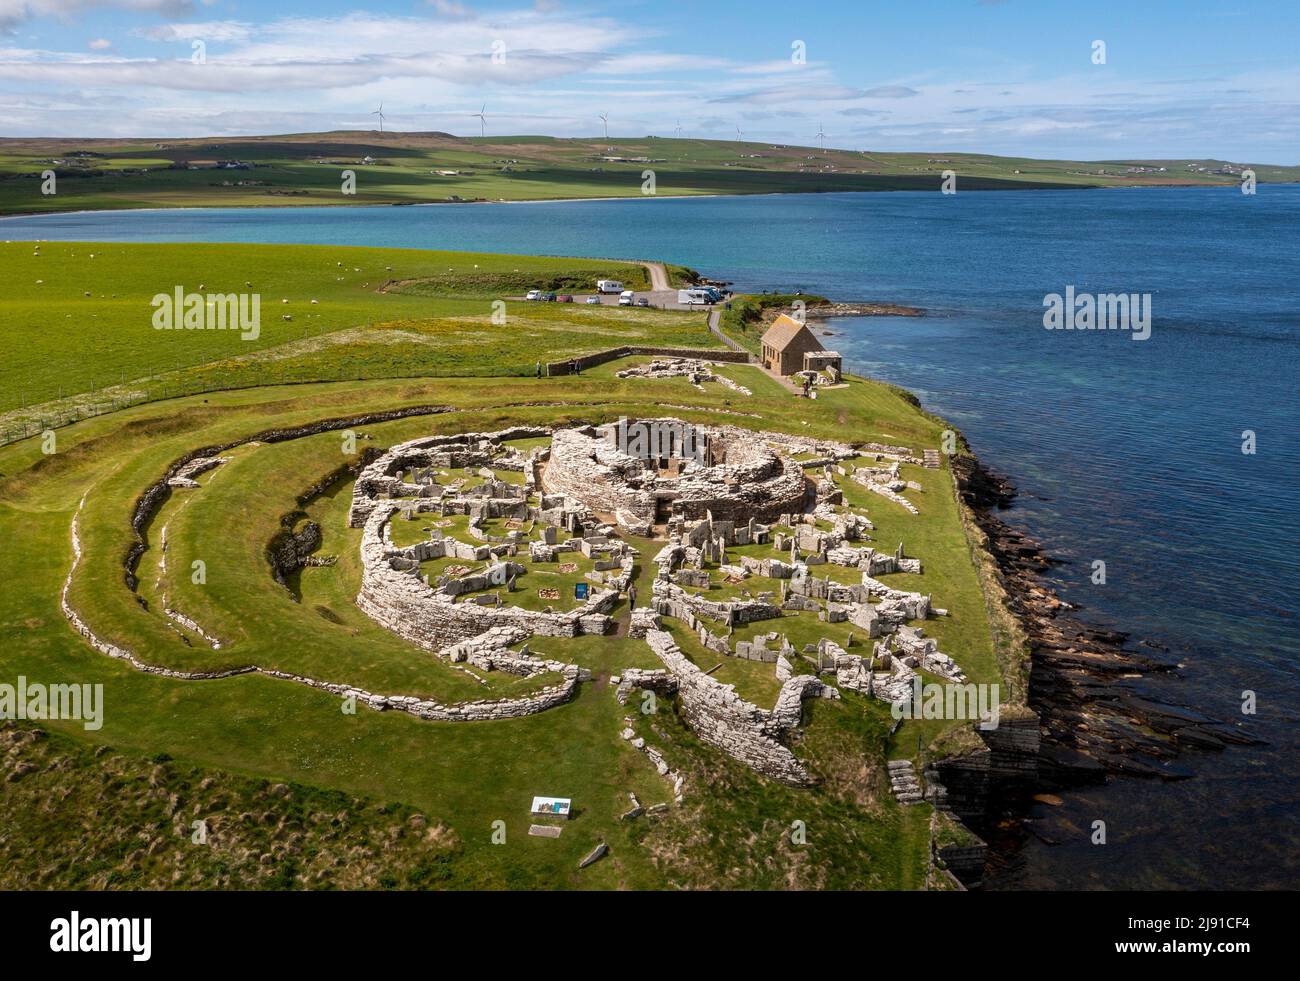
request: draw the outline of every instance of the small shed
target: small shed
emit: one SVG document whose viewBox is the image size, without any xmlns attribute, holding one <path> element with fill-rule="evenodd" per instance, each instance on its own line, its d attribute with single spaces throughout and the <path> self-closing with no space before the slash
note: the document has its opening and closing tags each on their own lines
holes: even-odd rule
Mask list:
<svg viewBox="0 0 1300 981">
<path fill-rule="evenodd" d="M 831 379 L 832 383 L 838 383 L 842 375 L 842 357 L 838 352 L 822 350 L 805 353 L 803 361 L 803 370 L 827 374 Z"/>
<path fill-rule="evenodd" d="M 764 367 L 780 375 L 786 376 L 793 375 L 804 368 L 805 355 L 825 350 L 806 323 L 801 322 L 786 314 L 780 314 L 764 334 L 761 340 L 761 359 Z"/>
</svg>

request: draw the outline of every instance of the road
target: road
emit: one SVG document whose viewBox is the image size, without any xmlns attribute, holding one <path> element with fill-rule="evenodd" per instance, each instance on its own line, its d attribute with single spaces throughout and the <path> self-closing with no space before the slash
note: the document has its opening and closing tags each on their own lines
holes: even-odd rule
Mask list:
<svg viewBox="0 0 1300 981">
<path fill-rule="evenodd" d="M 665 293 L 672 290 L 667 270 L 663 263 L 657 262 L 642 262 L 649 276 L 651 292 L 660 293 Z"/>
</svg>

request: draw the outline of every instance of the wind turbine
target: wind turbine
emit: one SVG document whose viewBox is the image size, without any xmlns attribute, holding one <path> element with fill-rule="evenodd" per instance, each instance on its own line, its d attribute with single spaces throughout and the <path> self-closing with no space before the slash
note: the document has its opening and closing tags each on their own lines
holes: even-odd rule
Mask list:
<svg viewBox="0 0 1300 981">
<path fill-rule="evenodd" d="M 682 128 L 680 124 L 680 120 L 677 120 L 677 123 L 675 131 L 676 137 L 680 139 L 682 132 Z"/>
<path fill-rule="evenodd" d="M 608 117 L 608 113 L 602 113 L 597 117 L 601 119 L 604 129 L 604 139 L 608 141 L 608 128 L 607 123 Z"/>
<path fill-rule="evenodd" d="M 382 134 L 383 130 L 384 115 L 382 112 L 382 100 L 378 109 L 370 114 L 379 116 L 379 130 Z"/>
<path fill-rule="evenodd" d="M 825 136 L 822 124 L 819 121 L 819 131 L 817 135 L 824 155 L 825 151 Z"/>
<path fill-rule="evenodd" d="M 485 112 L 486 106 L 484 103 L 480 112 L 476 114 L 471 114 L 474 118 L 479 118 L 481 123 L 481 135 L 485 137 Z"/>
</svg>

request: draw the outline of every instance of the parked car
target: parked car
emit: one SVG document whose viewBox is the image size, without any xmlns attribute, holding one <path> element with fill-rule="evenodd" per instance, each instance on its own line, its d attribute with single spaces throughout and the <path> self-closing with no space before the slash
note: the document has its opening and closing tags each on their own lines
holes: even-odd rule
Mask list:
<svg viewBox="0 0 1300 981">
<path fill-rule="evenodd" d="M 526 295 L 525 299 L 529 301 L 537 301 L 542 299 L 542 291 L 538 289 L 531 289 Z"/>
<path fill-rule="evenodd" d="M 630 290 L 625 290 L 619 295 L 618 304 L 620 306 L 630 306 L 634 304 L 635 298 L 634 292 Z"/>
<path fill-rule="evenodd" d="M 636 299 L 636 305 L 642 307 L 649 307 L 650 303 L 649 299 L 645 297 L 641 297 Z"/>
<path fill-rule="evenodd" d="M 594 304 L 599 305 L 601 301 L 598 296 L 592 295 L 586 298 L 585 301 L 586 304 Z"/>
<path fill-rule="evenodd" d="M 553 292 L 546 292 L 541 295 L 541 300 L 545 302 L 556 302 L 557 298 L 557 294 Z"/>
<path fill-rule="evenodd" d="M 557 296 L 557 302 L 566 303 L 574 303 L 574 296 L 567 294 L 561 294 Z"/>
</svg>

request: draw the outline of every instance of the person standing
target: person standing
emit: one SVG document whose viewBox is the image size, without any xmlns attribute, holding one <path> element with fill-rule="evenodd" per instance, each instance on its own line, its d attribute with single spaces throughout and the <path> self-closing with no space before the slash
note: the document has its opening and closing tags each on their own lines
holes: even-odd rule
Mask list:
<svg viewBox="0 0 1300 981">
<path fill-rule="evenodd" d="M 629 612 L 634 611 L 637 597 L 637 589 L 635 584 L 630 584 L 627 593 L 629 604 Z"/>
</svg>

